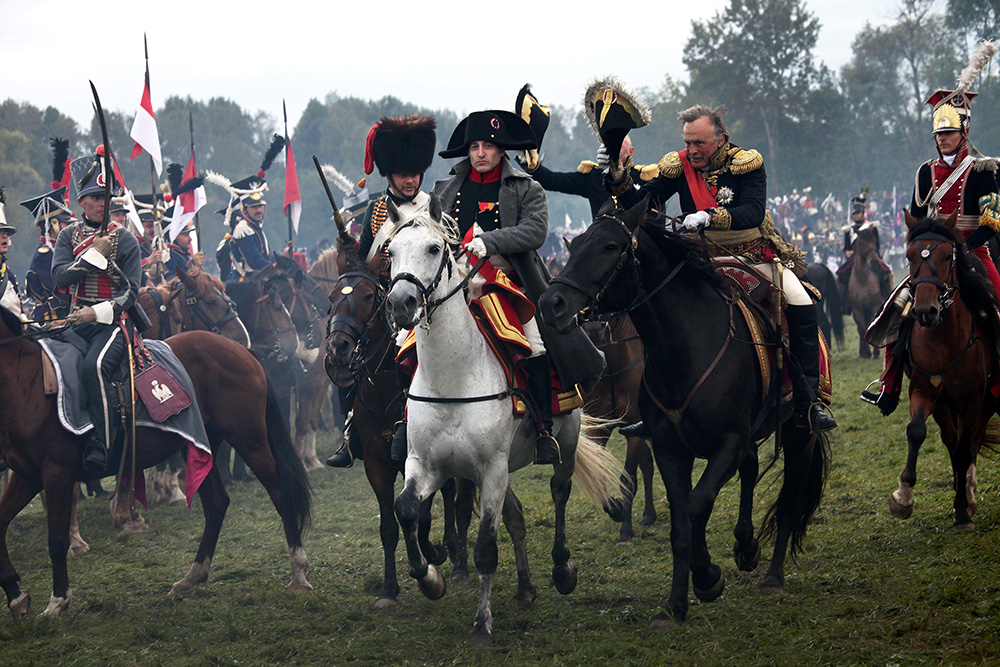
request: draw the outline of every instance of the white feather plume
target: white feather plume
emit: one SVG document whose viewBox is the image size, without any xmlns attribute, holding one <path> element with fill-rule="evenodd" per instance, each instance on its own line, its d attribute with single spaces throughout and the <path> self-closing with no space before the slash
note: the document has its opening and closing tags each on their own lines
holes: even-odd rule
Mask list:
<svg viewBox="0 0 1000 667">
<path fill-rule="evenodd" d="M 968 91 L 970 87 L 997 51 L 997 45 L 991 41 L 984 40 L 975 49 L 966 68 L 961 73 L 958 79 L 956 94 L 962 94 Z"/>
<path fill-rule="evenodd" d="M 232 183 L 230 179 L 222 175 L 207 169 L 204 175 L 205 180 L 228 191 L 232 191 Z"/>
<path fill-rule="evenodd" d="M 351 195 L 354 190 L 354 183 L 330 164 L 324 164 L 321 168 L 328 181 L 332 183 L 346 195 Z"/>
</svg>

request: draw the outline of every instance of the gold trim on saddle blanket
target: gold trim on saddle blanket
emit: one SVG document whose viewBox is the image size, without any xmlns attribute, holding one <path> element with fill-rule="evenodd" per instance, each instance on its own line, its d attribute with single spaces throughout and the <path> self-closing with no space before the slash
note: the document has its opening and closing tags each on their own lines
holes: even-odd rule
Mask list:
<svg viewBox="0 0 1000 667">
<path fill-rule="evenodd" d="M 765 252 L 768 247 L 772 247 L 785 266 L 792 269 L 797 277 L 805 276 L 806 265 L 804 253 L 783 239 L 775 228 L 773 219 L 769 211 L 765 211 L 763 222 L 757 227 L 744 230 L 715 230 L 710 228 L 704 231 L 706 238 L 710 241 L 708 249 L 709 255 L 713 257 L 729 255 L 746 257 L 756 263 L 766 263 L 770 261 Z M 725 250 L 719 249 L 721 245 Z"/>
</svg>

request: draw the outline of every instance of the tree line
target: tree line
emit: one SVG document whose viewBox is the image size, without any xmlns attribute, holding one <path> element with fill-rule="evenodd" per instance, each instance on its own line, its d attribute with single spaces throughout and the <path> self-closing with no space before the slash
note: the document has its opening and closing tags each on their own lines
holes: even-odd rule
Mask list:
<svg viewBox="0 0 1000 667">
<path fill-rule="evenodd" d="M 684 57 L 687 81 L 665 74 L 659 85 L 638 88 L 652 110 L 652 125 L 633 132 L 637 163 L 655 163 L 668 151 L 683 148 L 677 112 L 695 103 L 724 104 L 729 110 L 727 121 L 734 144 L 758 149 L 765 155 L 771 197 L 812 186 L 814 193 L 854 194 L 867 181 L 874 190 L 910 190 L 917 165 L 936 154 L 930 131 L 930 108 L 922 103 L 935 88 L 952 88 L 977 41 L 997 36 L 1000 6 L 993 0 L 901 0 L 889 25 L 863 25 L 852 41 L 852 59 L 835 73 L 813 56 L 821 25 L 802 0 L 732 0 L 711 19 L 693 22 Z M 333 93 L 311 100 L 290 134 L 297 159 L 303 211 L 297 248 L 334 238 L 329 205 L 310 161 L 313 154 L 354 180 L 361 179 L 366 132 L 382 116 L 421 112 L 437 117 L 439 150 L 443 148 L 460 118 L 451 110 L 422 108 L 393 97 L 367 101 Z M 254 174 L 273 133 L 284 133 L 277 114 L 243 109 L 237 101 L 217 97 L 206 101 L 174 96 L 155 109 L 164 162 L 186 163 L 194 143 L 199 171 L 210 169 L 235 180 Z M 54 107 L 40 109 L 25 101 L 7 100 L 0 105 L 0 183 L 7 191 L 7 219 L 21 231 L 9 255 L 16 272 L 22 276 L 36 242 L 29 213 L 16 203 L 47 191 L 52 169 L 48 137 L 70 139 L 73 157 L 92 151 L 101 139 L 96 116 L 85 129 Z M 577 107 L 554 107 L 542 150 L 548 167 L 565 172 L 595 155 L 598 144 Z M 1000 151 L 1000 126 L 991 113 L 1000 96 L 996 70 L 991 65 L 974 86 L 980 93 L 973 106 L 972 141 L 985 155 Z M 127 160 L 133 141 L 127 137 L 135 111 L 107 111 L 109 139 L 129 186 L 139 194 L 153 189 L 148 157 Z M 287 242 L 287 226 L 281 210 L 285 171 L 281 159 L 270 170 L 266 230 L 274 248 Z M 209 203 L 200 216 L 202 247 L 211 254 L 226 231 L 216 211 L 227 203 L 226 193 L 207 184 Z M 562 227 L 567 216 L 578 224 L 590 216 L 585 200 L 563 195 L 550 195 L 550 228 Z M 448 173 L 451 164 L 437 159 L 425 176 L 425 189 Z M 369 192 L 376 193 L 386 186 L 376 171 L 369 179 Z M 545 90 L 533 92 L 545 103 Z"/>
</svg>

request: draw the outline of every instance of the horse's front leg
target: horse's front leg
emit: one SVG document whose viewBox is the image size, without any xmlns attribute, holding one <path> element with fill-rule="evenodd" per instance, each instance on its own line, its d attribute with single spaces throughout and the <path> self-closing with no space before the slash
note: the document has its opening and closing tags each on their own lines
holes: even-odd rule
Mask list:
<svg viewBox="0 0 1000 667">
<path fill-rule="evenodd" d="M 738 518 L 733 533 L 736 541 L 733 550 L 734 559 L 739 570 L 748 572 L 754 570 L 758 565 L 761 551 L 759 541 L 754 537 L 753 512 L 753 496 L 759 471 L 759 464 L 758 453 L 756 447 L 750 447 L 739 466 L 740 482 L 740 497 Z"/>
<path fill-rule="evenodd" d="M 668 611 L 655 615 L 648 629 L 655 631 L 665 631 L 685 620 L 689 605 L 688 598 L 688 584 L 691 564 L 692 536 L 691 518 L 688 513 L 688 499 L 691 489 L 691 478 L 694 459 L 685 451 L 665 451 L 666 447 L 654 440 L 654 456 L 666 488 L 671 518 L 671 527 L 670 534 L 673 563 L 671 590 L 668 601 Z"/>
<path fill-rule="evenodd" d="M 509 482 L 507 467 L 507 457 L 503 457 L 503 461 L 495 462 L 489 470 L 484 471 L 480 484 L 481 513 L 480 526 L 474 550 L 474 559 L 480 579 L 479 603 L 473 627 L 467 636 L 467 641 L 470 646 L 491 646 L 493 618 L 491 608 L 492 585 L 498 562 L 497 533 Z"/>
<path fill-rule="evenodd" d="M 20 578 L 13 565 L 9 555 L 6 538 L 10 521 L 42 490 L 39 483 L 11 470 L 8 482 L 0 499 L 0 585 L 6 594 L 8 605 L 16 621 L 24 616 L 30 610 L 30 594 L 21 590 L 18 582 Z M 63 561 L 65 573 L 65 553 Z"/>
<path fill-rule="evenodd" d="M 566 507 L 572 488 L 572 479 L 573 469 L 565 464 L 554 466 L 554 473 L 550 480 L 550 491 L 554 505 L 555 523 L 554 540 L 551 554 L 553 561 L 552 578 L 557 591 L 564 595 L 572 592 L 576 588 L 578 574 L 576 565 L 570 560 L 570 552 L 567 541 L 565 523 Z"/>
<path fill-rule="evenodd" d="M 704 471 L 688 499 L 688 513 L 691 518 L 692 542 L 692 558 L 691 562 L 692 582 L 696 597 L 703 602 L 709 602 L 718 598 L 724 590 L 724 577 L 720 566 L 712 562 L 707 545 L 707 524 L 713 510 L 715 501 L 721 489 L 733 476 L 744 460 L 747 448 L 739 436 L 732 433 L 725 437 L 723 446 L 710 458 Z"/>
<path fill-rule="evenodd" d="M 656 522 L 657 514 L 654 503 L 653 483 L 654 479 L 654 464 L 651 451 L 647 442 L 644 438 L 633 437 L 628 439 L 628 450 L 630 456 L 634 455 L 637 460 L 639 469 L 642 473 L 644 489 L 644 506 L 640 526 L 651 526 Z"/>
<path fill-rule="evenodd" d="M 927 417 L 933 411 L 934 400 L 922 391 L 912 389 L 914 379 L 911 377 L 910 406 L 910 421 L 906 430 L 908 449 L 907 460 L 899 478 L 898 488 L 892 493 L 888 501 L 890 513 L 896 518 L 907 519 L 912 515 L 914 499 L 913 490 L 916 480 L 916 466 L 919 450 L 926 437 L 927 428 L 926 423 Z"/>
<path fill-rule="evenodd" d="M 70 528 L 74 499 L 77 489 L 74 483 L 74 471 L 60 470 L 53 472 L 47 472 L 44 477 L 47 503 L 46 507 L 48 523 L 48 545 L 53 577 L 53 590 L 47 608 L 40 614 L 44 616 L 57 617 L 70 606 L 71 592 L 68 579 L 67 556 L 70 545 Z"/>
<path fill-rule="evenodd" d="M 954 528 L 962 530 L 974 529 L 975 525 L 972 517 L 975 508 L 973 491 L 975 483 L 975 459 L 985 434 L 986 428 L 985 420 L 974 414 L 959 418 L 960 429 L 955 435 L 954 441 L 947 442 L 953 474 L 954 500 Z M 935 420 L 939 423 L 946 417 L 935 414 Z"/>
<path fill-rule="evenodd" d="M 408 556 L 409 574 L 416 579 L 423 594 L 432 600 L 442 598 L 446 591 L 446 583 L 434 565 L 428 563 L 421 549 L 418 535 L 421 512 L 421 503 L 429 497 L 436 481 L 431 474 L 426 471 L 411 457 L 407 463 L 407 474 L 403 489 L 395 501 L 395 513 L 401 527 Z"/>
<path fill-rule="evenodd" d="M 379 531 L 383 554 L 383 588 L 375 603 L 380 608 L 390 605 L 397 600 L 399 589 L 396 566 L 396 553 L 399 537 L 399 527 L 394 510 L 394 482 L 396 475 L 386 447 L 378 448 L 369 446 L 366 450 L 364 465 L 367 477 L 376 497 L 379 510 Z"/>
<path fill-rule="evenodd" d="M 523 608 L 531 608 L 536 598 L 536 590 L 531 581 L 526 545 L 526 526 L 523 514 L 523 509 L 520 501 L 508 484 L 503 506 L 503 521 L 512 541 L 514 550 L 518 581 L 518 588 L 514 600 Z"/>
</svg>

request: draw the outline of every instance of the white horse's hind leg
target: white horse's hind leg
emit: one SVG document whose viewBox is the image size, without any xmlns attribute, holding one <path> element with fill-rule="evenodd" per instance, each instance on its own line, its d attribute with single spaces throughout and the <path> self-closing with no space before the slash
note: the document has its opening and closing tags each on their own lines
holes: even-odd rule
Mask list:
<svg viewBox="0 0 1000 667">
<path fill-rule="evenodd" d="M 480 578 L 480 600 L 473 628 L 467 636 L 467 642 L 472 646 L 491 646 L 493 619 L 491 609 L 492 583 L 496 572 L 498 560 L 497 534 L 505 497 L 509 488 L 509 480 L 505 462 L 501 462 L 501 466 L 495 466 L 493 470 L 484 473 L 481 484 L 481 516 L 480 527 L 474 551 L 474 559 Z"/>
</svg>

